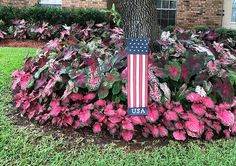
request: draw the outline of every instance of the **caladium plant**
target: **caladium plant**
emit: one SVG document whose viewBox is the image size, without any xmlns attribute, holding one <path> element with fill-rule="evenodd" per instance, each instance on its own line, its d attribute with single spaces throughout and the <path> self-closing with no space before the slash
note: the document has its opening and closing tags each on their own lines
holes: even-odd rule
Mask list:
<svg viewBox="0 0 236 166">
<path fill-rule="evenodd" d="M 128 73 L 126 53 L 123 43 L 123 31 L 119 28 L 110 29 L 108 25 L 97 25 L 90 24 L 86 27 L 81 27 L 76 25 L 64 26 L 61 30 L 60 36 L 48 42 L 35 57 L 27 59 L 23 68 L 13 73 L 13 82 L 12 89 L 14 93 L 14 101 L 21 114 L 37 121 L 41 124 L 49 122 L 58 126 L 78 128 L 91 127 L 93 132 L 99 134 L 105 129 L 113 136 L 122 138 L 126 141 L 132 140 L 141 130 L 144 137 L 152 136 L 156 138 L 165 137 L 172 137 L 179 141 L 184 141 L 189 138 L 203 138 L 210 141 L 215 135 L 223 135 L 227 138 L 236 134 L 236 126 L 235 119 L 236 113 L 235 84 L 234 77 L 235 65 L 234 54 L 225 50 L 223 45 L 213 45 L 192 34 L 188 31 L 178 29 L 171 33 L 165 33 L 159 43 L 162 52 L 150 54 L 148 70 L 149 103 L 148 116 L 127 116 L 127 77 Z M 37 34 L 47 35 L 50 30 L 50 25 L 45 23 L 38 26 Z M 211 48 L 212 54 L 200 52 L 201 47 Z M 16 25 L 23 29 L 27 23 L 17 21 Z M 18 36 L 25 36 L 23 30 Z M 212 40 L 210 35 L 209 40 Z"/>
</svg>

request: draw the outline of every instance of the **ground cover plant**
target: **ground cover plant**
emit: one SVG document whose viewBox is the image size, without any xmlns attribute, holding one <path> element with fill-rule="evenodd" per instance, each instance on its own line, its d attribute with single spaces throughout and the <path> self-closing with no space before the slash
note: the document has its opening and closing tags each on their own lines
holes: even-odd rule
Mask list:
<svg viewBox="0 0 236 166">
<path fill-rule="evenodd" d="M 35 55 L 37 50 L 35 49 L 17 48 L 0 48 L 0 114 L 0 165 L 86 165 L 169 165 L 207 165 L 235 165 L 236 161 L 236 150 L 235 137 L 229 140 L 223 139 L 220 140 L 207 142 L 192 140 L 186 143 L 179 143 L 175 141 L 170 141 L 169 144 L 160 147 L 158 139 L 153 142 L 149 138 L 145 141 L 139 142 L 133 141 L 125 144 L 121 147 L 117 147 L 118 140 L 113 141 L 117 143 L 95 144 L 98 139 L 104 140 L 104 136 L 102 135 L 97 138 L 92 135 L 88 135 L 89 139 L 86 139 L 78 134 L 81 132 L 74 132 L 67 136 L 57 129 L 53 134 L 42 130 L 42 128 L 30 122 L 24 121 L 15 122 L 14 118 L 11 117 L 17 117 L 17 113 L 12 114 L 13 111 L 11 94 L 9 91 L 12 81 L 11 77 L 11 73 L 22 66 L 25 57 Z M 134 146 L 137 150 L 132 150 Z"/>
<path fill-rule="evenodd" d="M 60 37 L 50 41 L 38 54 L 35 58 L 27 59 L 23 68 L 12 73 L 14 80 L 12 87 L 16 107 L 20 110 L 22 115 L 26 115 L 29 119 L 33 119 L 42 124 L 49 122 L 60 127 L 66 127 L 70 126 L 76 129 L 87 127 L 92 127 L 93 132 L 98 134 L 104 129 L 114 136 L 129 141 L 136 135 L 142 134 L 145 138 L 151 135 L 156 138 L 170 136 L 177 140 L 184 141 L 189 137 L 196 138 L 212 139 L 215 135 L 229 138 L 236 133 L 235 116 L 236 112 L 235 91 L 235 73 L 236 69 L 235 44 L 233 40 L 227 40 L 226 44 L 214 42 L 218 35 L 213 32 L 202 32 L 195 34 L 191 31 L 185 31 L 179 28 L 172 33 L 166 32 L 162 34 L 161 40 L 157 41 L 160 53 L 150 53 L 149 76 L 149 115 L 145 117 L 130 117 L 126 115 L 127 110 L 126 99 L 127 78 L 126 53 L 123 44 L 123 31 L 119 28 L 110 29 L 109 25 L 101 24 L 94 25 L 92 22 L 85 28 L 75 25 L 64 28 Z"/>
</svg>

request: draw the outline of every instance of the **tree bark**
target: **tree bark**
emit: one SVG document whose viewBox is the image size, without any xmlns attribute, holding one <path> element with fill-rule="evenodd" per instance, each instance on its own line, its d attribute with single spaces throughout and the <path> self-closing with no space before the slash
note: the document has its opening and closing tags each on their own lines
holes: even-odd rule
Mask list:
<svg viewBox="0 0 236 166">
<path fill-rule="evenodd" d="M 119 3 L 122 20 L 123 27 L 126 39 L 127 38 L 131 37 L 135 38 L 144 37 L 149 39 L 150 43 L 150 48 L 152 49 L 156 40 L 158 39 L 159 32 L 159 28 L 157 20 L 157 13 L 155 5 L 155 0 L 119 0 Z"/>
</svg>

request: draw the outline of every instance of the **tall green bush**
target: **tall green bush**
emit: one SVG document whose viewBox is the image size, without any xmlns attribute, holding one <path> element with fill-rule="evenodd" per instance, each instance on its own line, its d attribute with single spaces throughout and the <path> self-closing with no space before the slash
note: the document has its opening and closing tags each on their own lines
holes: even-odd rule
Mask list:
<svg viewBox="0 0 236 166">
<path fill-rule="evenodd" d="M 65 24 L 70 25 L 74 23 L 76 23 L 80 25 L 85 25 L 87 20 L 88 21 L 93 20 L 97 23 L 99 23 L 107 21 L 107 15 L 103 12 L 100 10 L 87 8 L 89 9 L 79 8 L 75 9 L 53 8 L 37 6 L 36 6 L 24 8 L 19 8 L 11 6 L 0 6 L 0 17 L 6 24 L 6 26 L 10 26 L 12 20 L 17 18 L 20 19 L 24 19 L 28 21 L 41 21 L 39 22 L 45 21 L 53 25 L 60 24 Z"/>
</svg>

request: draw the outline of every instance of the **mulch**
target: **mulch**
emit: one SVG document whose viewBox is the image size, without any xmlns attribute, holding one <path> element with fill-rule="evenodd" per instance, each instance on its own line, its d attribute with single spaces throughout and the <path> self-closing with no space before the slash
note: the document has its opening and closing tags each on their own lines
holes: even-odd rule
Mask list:
<svg viewBox="0 0 236 166">
<path fill-rule="evenodd" d="M 46 134 L 44 135 L 52 135 L 55 140 L 60 139 L 63 137 L 64 141 L 65 139 L 67 144 L 67 149 L 70 150 L 74 146 L 76 141 L 80 140 L 80 142 L 79 146 L 83 147 L 84 145 L 88 145 L 91 143 L 97 145 L 102 148 L 106 146 L 108 144 L 113 143 L 117 147 L 127 148 L 128 151 L 134 151 L 143 150 L 143 149 L 151 151 L 157 148 L 159 148 L 165 146 L 169 144 L 169 139 L 163 138 L 159 138 L 157 139 L 152 137 L 146 138 L 142 136 L 141 132 L 137 132 L 140 134 L 134 136 L 134 138 L 132 141 L 128 142 L 123 141 L 122 139 L 117 136 L 112 137 L 109 133 L 103 130 L 102 133 L 98 134 L 93 134 L 92 129 L 91 127 L 84 128 L 82 129 L 78 129 L 76 130 L 71 127 L 67 127 L 67 128 L 64 127 L 60 128 L 51 124 L 52 123 L 48 123 L 41 125 L 33 120 L 29 120 L 27 117 L 23 116 L 23 118 L 18 110 L 11 111 L 7 110 L 7 116 L 13 123 L 15 125 L 21 128 L 28 128 L 26 129 L 42 132 Z"/>
<path fill-rule="evenodd" d="M 27 40 L 20 40 L 10 39 L 6 39 L 4 40 L 0 40 L 0 47 L 21 47 L 36 48 L 41 48 L 47 43 L 43 41 Z"/>
</svg>

